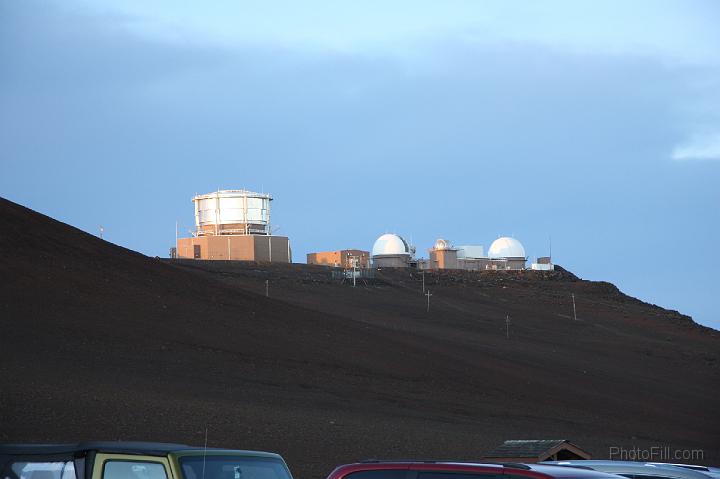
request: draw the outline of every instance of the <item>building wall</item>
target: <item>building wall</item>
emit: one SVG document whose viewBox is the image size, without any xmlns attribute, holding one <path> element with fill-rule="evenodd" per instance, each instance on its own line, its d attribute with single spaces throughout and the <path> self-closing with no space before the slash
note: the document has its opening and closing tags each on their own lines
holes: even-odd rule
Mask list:
<svg viewBox="0 0 720 479">
<path fill-rule="evenodd" d="M 458 258 L 479 259 L 485 257 L 484 253 L 484 249 L 482 245 L 465 245 L 457 247 L 458 251 Z"/>
<path fill-rule="evenodd" d="M 554 265 L 552 264 L 538 263 L 534 263 L 530 265 L 532 270 L 550 271 L 554 270 Z"/>
<path fill-rule="evenodd" d="M 289 241 L 287 237 L 258 235 L 249 236 L 254 238 L 255 261 L 263 261 L 289 263 L 291 262 L 291 253 L 289 245 Z"/>
<path fill-rule="evenodd" d="M 334 266 L 346 268 L 352 268 L 351 257 L 359 258 L 358 265 L 359 268 L 365 268 L 369 267 L 369 252 L 367 251 L 350 249 L 349 250 L 345 250 L 311 253 L 307 254 L 307 264 L 314 264 Z"/>
<path fill-rule="evenodd" d="M 518 259 L 516 258 L 508 258 L 507 262 L 510 269 L 514 270 L 518 270 L 525 269 L 526 265 L 526 260 L 523 258 Z"/>
<path fill-rule="evenodd" d="M 404 268 L 408 267 L 410 259 L 409 255 L 383 255 L 379 256 L 374 256 L 372 260 L 373 260 L 373 267 L 379 268 L 384 267 L 391 267 Z"/>
<path fill-rule="evenodd" d="M 496 270 L 520 270 L 525 269 L 526 264 L 526 260 L 523 258 L 506 258 L 502 259 L 490 259 L 488 264 L 487 269 Z"/>
<path fill-rule="evenodd" d="M 458 269 L 459 267 L 457 250 L 430 250 L 430 263 L 434 269 Z"/>
<path fill-rule="evenodd" d="M 341 258 L 340 251 L 328 251 L 330 252 L 325 252 L 307 253 L 307 264 L 323 265 L 334 266 L 340 266 L 341 262 Z"/>
<path fill-rule="evenodd" d="M 357 266 L 360 268 L 368 268 L 370 265 L 370 254 L 368 251 L 352 249 L 347 250 L 341 250 L 341 259 L 343 267 L 352 267 L 351 258 L 358 258 Z"/>
<path fill-rule="evenodd" d="M 487 258 L 465 258 L 463 259 L 458 259 L 458 267 L 459 269 L 475 271 L 479 271 L 488 269 L 489 261 Z"/>
<path fill-rule="evenodd" d="M 291 252 L 289 248 L 289 241 L 288 237 L 257 235 L 222 235 L 220 236 L 208 236 L 185 238 L 178 239 L 177 254 L 178 258 L 213 260 L 234 260 L 257 261 L 280 262 L 287 263 L 291 262 Z M 195 252 L 199 252 L 199 256 L 197 258 Z"/>
</svg>

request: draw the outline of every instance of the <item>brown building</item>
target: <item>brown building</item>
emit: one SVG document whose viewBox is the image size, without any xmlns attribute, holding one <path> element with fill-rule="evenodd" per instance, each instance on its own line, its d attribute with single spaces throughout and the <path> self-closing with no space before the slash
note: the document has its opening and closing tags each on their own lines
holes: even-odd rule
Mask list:
<svg viewBox="0 0 720 479">
<path fill-rule="evenodd" d="M 563 460 L 584 460 L 591 459 L 591 455 L 577 446 L 571 443 L 567 440 L 508 440 L 482 458 L 486 461 L 504 463 L 510 462 L 515 463 L 536 463 L 550 460 L 554 461 Z"/>
<path fill-rule="evenodd" d="M 430 269 L 459 269 L 457 249 L 431 249 L 429 252 L 430 259 L 429 263 Z"/>
<path fill-rule="evenodd" d="M 281 236 L 259 235 L 220 235 L 218 236 L 202 236 L 178 239 L 176 253 L 178 258 L 211 260 L 238 260 L 268 262 L 277 262 L 288 263 L 293 260 L 288 238 Z"/>
<path fill-rule="evenodd" d="M 356 266 L 359 268 L 369 268 L 369 251 L 350 249 L 337 251 L 319 252 L 311 253 L 307 254 L 307 264 L 324 265 L 346 268 L 353 268 L 353 259 L 357 260 Z"/>
</svg>

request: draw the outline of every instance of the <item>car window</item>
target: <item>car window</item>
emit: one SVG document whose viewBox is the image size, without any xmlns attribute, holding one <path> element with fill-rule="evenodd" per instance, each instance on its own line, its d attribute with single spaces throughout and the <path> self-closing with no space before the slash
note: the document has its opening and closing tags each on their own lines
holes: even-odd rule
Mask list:
<svg viewBox="0 0 720 479">
<path fill-rule="evenodd" d="M 292 479 L 283 461 L 276 458 L 270 458 L 239 456 L 187 456 L 179 458 L 183 479 Z"/>
<path fill-rule="evenodd" d="M 167 479 L 165 468 L 161 463 L 142 461 L 109 460 L 104 463 L 103 479 Z"/>
<path fill-rule="evenodd" d="M 11 469 L 19 479 L 76 479 L 74 463 L 71 461 L 61 461 L 57 462 L 16 462 L 11 465 Z"/>
<path fill-rule="evenodd" d="M 383 470 L 370 470 L 353 472 L 345 476 L 345 479 L 405 479 L 408 473 L 408 469 L 387 469 Z"/>
</svg>

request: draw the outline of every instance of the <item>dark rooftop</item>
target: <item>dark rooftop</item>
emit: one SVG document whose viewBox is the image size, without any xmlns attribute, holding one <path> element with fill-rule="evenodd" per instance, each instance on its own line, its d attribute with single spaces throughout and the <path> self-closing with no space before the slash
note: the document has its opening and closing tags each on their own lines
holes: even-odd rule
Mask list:
<svg viewBox="0 0 720 479">
<path fill-rule="evenodd" d="M 71 454 L 88 451 L 95 451 L 115 453 L 157 455 L 165 455 L 172 452 L 194 450 L 202 450 L 206 448 L 173 443 L 121 441 L 95 441 L 89 442 L 62 444 L 0 444 L 0 455 L 54 455 Z M 236 451 L 250 454 L 275 455 L 270 453 L 251 451 L 241 451 Z M 207 451 L 216 451 L 231 450 L 222 448 L 207 448 Z"/>
<path fill-rule="evenodd" d="M 508 440 L 494 450 L 487 453 L 485 457 L 497 458 L 508 457 L 536 457 L 549 450 L 563 443 L 569 442 L 564 439 L 543 439 L 541 440 Z"/>
</svg>

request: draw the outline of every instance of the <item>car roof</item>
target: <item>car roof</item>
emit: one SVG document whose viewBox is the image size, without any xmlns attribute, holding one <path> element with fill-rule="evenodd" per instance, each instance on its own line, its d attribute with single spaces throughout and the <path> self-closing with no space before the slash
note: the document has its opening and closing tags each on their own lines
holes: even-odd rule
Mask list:
<svg viewBox="0 0 720 479">
<path fill-rule="evenodd" d="M 243 455 L 269 457 L 281 457 L 274 453 L 255 451 L 197 447 L 173 443 L 118 441 L 96 441 L 88 442 L 61 444 L 0 444 L 0 455 L 20 455 L 24 456 L 41 455 L 59 455 L 74 454 L 92 451 L 99 452 L 127 454 L 137 454 L 162 456 L 172 453 L 198 453 L 205 451 L 210 454 L 215 455 L 222 452 Z"/>
<path fill-rule="evenodd" d="M 542 472 L 557 478 L 590 479 L 621 479 L 618 475 L 595 470 L 579 466 L 575 467 L 568 467 L 559 465 L 545 464 L 528 464 L 529 468 L 534 471 Z"/>
<path fill-rule="evenodd" d="M 328 477 L 336 479 L 355 472 L 388 469 L 400 469 L 426 471 L 482 472 L 490 472 L 501 473 L 510 472 L 540 479 L 550 479 L 548 475 L 541 472 L 533 471 L 526 465 L 517 463 L 482 463 L 427 460 L 368 460 L 362 462 L 342 465 L 337 467 Z"/>
<path fill-rule="evenodd" d="M 631 474 L 659 476 L 663 477 L 679 479 L 709 479 L 709 475 L 699 471 L 672 465 L 661 465 L 642 462 L 628 461 L 596 460 L 577 460 L 575 461 L 557 461 L 543 462 L 543 464 L 577 467 L 588 467 L 598 471 L 609 472 L 615 474 L 622 474 L 626 473 Z"/>
</svg>

